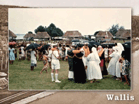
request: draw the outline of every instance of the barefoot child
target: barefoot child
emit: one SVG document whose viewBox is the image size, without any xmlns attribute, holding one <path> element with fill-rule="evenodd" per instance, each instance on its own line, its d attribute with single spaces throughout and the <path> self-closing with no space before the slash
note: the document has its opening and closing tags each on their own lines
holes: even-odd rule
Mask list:
<svg viewBox="0 0 139 104">
<path fill-rule="evenodd" d="M 127 84 L 129 85 L 129 82 L 127 77 L 130 64 L 128 61 L 129 60 L 126 60 L 124 55 L 123 55 L 119 62 L 122 63 L 122 75 L 124 75 L 126 82 L 125 81 L 124 85 Z M 122 82 L 122 78 L 121 76 L 121 80 Z"/>
<path fill-rule="evenodd" d="M 47 54 L 46 56 L 45 51 L 43 51 L 43 62 L 44 66 L 40 72 L 40 74 L 45 70 L 47 74 L 48 63 L 47 58 L 48 60 Z"/>
</svg>

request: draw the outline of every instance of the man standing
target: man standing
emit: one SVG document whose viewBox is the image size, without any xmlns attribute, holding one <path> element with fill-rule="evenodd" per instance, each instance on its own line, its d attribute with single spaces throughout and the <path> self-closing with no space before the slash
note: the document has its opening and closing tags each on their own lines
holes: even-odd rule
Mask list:
<svg viewBox="0 0 139 104">
<path fill-rule="evenodd" d="M 52 61 L 51 59 L 51 66 L 52 70 L 51 73 L 52 83 L 54 81 L 58 83 L 62 82 L 58 80 L 58 71 L 60 68 L 59 56 L 57 46 L 58 45 L 54 44 L 52 50 L 49 54 L 48 57 L 51 57 Z M 55 73 L 55 81 L 54 78 L 54 71 Z"/>
</svg>

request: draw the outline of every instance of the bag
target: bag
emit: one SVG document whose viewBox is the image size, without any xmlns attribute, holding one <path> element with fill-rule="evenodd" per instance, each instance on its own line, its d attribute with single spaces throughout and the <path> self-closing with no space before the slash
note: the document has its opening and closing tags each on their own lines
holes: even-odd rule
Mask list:
<svg viewBox="0 0 139 104">
<path fill-rule="evenodd" d="M 53 50 L 52 53 L 59 61 L 60 57 L 56 57 L 53 53 Z M 52 57 L 52 56 L 51 55 L 51 57 Z"/>
</svg>

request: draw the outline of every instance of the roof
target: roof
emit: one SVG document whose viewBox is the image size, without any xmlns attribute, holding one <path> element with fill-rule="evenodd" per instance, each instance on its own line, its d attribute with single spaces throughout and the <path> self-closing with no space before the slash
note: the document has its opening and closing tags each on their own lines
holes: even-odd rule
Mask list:
<svg viewBox="0 0 139 104">
<path fill-rule="evenodd" d="M 96 37 L 104 37 L 108 36 L 109 37 L 113 37 L 113 35 L 108 31 L 99 31 L 96 35 Z"/>
<path fill-rule="evenodd" d="M 81 33 L 78 31 L 68 31 L 62 36 L 65 38 L 74 37 L 72 38 L 77 37 L 82 37 Z"/>
<path fill-rule="evenodd" d="M 9 37 L 17 38 L 15 37 L 17 37 L 10 29 L 9 31 Z"/>
<path fill-rule="evenodd" d="M 34 37 L 35 35 L 36 34 L 28 33 L 23 37 L 25 38 Z"/>
<path fill-rule="evenodd" d="M 131 37 L 131 35 L 130 30 L 118 30 L 118 32 L 116 34 L 116 38 L 124 38 Z"/>
<path fill-rule="evenodd" d="M 34 39 L 43 39 L 50 38 L 49 34 L 46 32 L 37 32 L 37 33 L 34 37 Z"/>
</svg>

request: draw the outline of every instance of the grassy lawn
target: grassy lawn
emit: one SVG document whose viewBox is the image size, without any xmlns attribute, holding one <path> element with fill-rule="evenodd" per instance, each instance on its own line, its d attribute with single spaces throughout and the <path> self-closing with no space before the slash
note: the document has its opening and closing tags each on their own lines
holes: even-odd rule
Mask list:
<svg viewBox="0 0 139 104">
<path fill-rule="evenodd" d="M 43 62 L 38 60 L 37 67 L 35 67 L 34 71 L 31 71 L 30 68 L 30 61 L 25 60 L 21 61 L 15 60 L 14 64 L 13 65 L 9 65 L 9 89 L 12 90 L 50 90 L 57 90 L 55 89 L 62 90 L 76 89 L 87 90 L 123 90 L 130 90 L 130 86 L 126 85 L 124 85 L 124 82 L 121 82 L 116 80 L 109 75 L 104 78 L 105 79 L 99 80 L 95 83 L 92 83 L 92 84 L 88 82 L 84 84 L 79 84 L 72 82 L 68 81 L 68 62 L 64 61 L 62 61 L 60 62 L 61 66 L 61 68 L 59 71 L 59 80 L 63 82 L 59 83 L 51 82 L 51 77 L 50 72 L 51 74 L 51 69 L 48 69 L 48 73 L 45 72 L 45 71 L 41 74 L 40 75 L 40 70 L 41 70 L 43 66 Z"/>
</svg>

